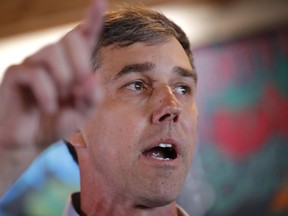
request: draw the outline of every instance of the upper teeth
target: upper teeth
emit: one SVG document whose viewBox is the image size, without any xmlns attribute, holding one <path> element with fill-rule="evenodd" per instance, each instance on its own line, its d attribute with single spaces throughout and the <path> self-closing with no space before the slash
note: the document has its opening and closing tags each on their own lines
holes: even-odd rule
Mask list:
<svg viewBox="0 0 288 216">
<path fill-rule="evenodd" d="M 166 148 L 168 148 L 172 147 L 172 144 L 161 143 L 160 145 L 159 143 L 159 147 Z"/>
</svg>

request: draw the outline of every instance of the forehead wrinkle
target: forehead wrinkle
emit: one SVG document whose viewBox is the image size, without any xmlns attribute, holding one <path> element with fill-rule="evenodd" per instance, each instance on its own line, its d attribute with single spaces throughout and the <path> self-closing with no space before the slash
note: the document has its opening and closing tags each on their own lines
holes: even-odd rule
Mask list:
<svg viewBox="0 0 288 216">
<path fill-rule="evenodd" d="M 176 65 L 173 69 L 173 73 L 174 72 L 181 76 L 185 77 L 189 77 L 193 79 L 196 84 L 198 79 L 197 73 L 193 70 L 192 70 L 185 68 L 177 66 Z"/>
<path fill-rule="evenodd" d="M 145 62 L 143 63 L 138 63 L 126 65 L 118 72 L 114 78 L 115 79 L 122 77 L 124 75 L 131 73 L 141 73 L 153 70 L 154 67 L 155 69 L 155 64 L 150 62 Z"/>
</svg>

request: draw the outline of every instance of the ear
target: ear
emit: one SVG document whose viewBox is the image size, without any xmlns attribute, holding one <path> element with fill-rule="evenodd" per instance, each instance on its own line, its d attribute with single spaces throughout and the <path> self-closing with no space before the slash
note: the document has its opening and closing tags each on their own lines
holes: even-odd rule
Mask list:
<svg viewBox="0 0 288 216">
<path fill-rule="evenodd" d="M 76 132 L 67 138 L 65 139 L 69 142 L 76 148 L 86 148 L 86 144 L 83 138 L 81 131 L 78 131 Z"/>
</svg>

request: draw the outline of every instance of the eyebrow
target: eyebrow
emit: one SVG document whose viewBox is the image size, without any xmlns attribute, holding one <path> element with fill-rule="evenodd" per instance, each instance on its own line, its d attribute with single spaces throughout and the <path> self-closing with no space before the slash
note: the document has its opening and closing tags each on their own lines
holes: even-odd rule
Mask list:
<svg viewBox="0 0 288 216">
<path fill-rule="evenodd" d="M 120 71 L 121 72 L 118 72 L 114 78 L 115 79 L 116 79 L 124 75 L 131 73 L 140 72 L 138 73 L 149 71 L 155 68 L 155 64 L 149 62 L 145 62 L 143 63 L 139 63 L 127 65 L 123 67 Z"/>
<path fill-rule="evenodd" d="M 173 72 L 174 72 L 181 76 L 186 77 L 191 77 L 194 81 L 196 84 L 198 80 L 198 76 L 197 73 L 193 70 L 187 69 L 182 67 L 176 66 L 173 68 Z"/>
<path fill-rule="evenodd" d="M 149 71 L 155 68 L 155 64 L 150 62 L 146 62 L 142 63 L 130 64 L 125 66 L 118 72 L 114 78 L 115 79 L 117 79 L 124 75 L 131 73 L 139 73 Z M 195 71 L 185 68 L 177 66 L 176 65 L 173 69 L 173 72 L 183 77 L 188 77 L 192 78 L 197 84 L 198 77 Z"/>
</svg>

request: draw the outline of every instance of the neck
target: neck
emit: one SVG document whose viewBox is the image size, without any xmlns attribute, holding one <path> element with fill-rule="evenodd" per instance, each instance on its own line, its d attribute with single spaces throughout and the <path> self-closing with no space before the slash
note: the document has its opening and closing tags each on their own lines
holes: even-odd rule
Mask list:
<svg viewBox="0 0 288 216">
<path fill-rule="evenodd" d="M 109 189 L 104 186 L 105 185 L 98 182 L 97 186 L 94 185 L 91 187 L 92 184 L 81 184 L 81 191 L 80 196 L 81 204 L 80 204 L 83 215 L 92 216 L 96 215 L 111 216 L 127 216 L 125 215 L 138 216 L 157 216 L 161 215 L 174 216 L 178 215 L 177 212 L 177 206 L 175 201 L 171 203 L 161 206 L 150 206 L 143 204 L 148 202 L 142 202 L 133 198 L 126 198 L 125 194 L 119 193 L 115 193 L 115 191 Z M 89 185 L 89 188 L 84 186 Z"/>
<path fill-rule="evenodd" d="M 108 201 L 105 197 L 101 196 L 97 193 L 96 194 L 97 197 L 90 197 L 85 195 L 82 191 L 80 195 L 81 199 L 81 211 L 83 215 L 92 216 L 96 215 L 111 216 L 124 216 L 129 215 L 134 216 L 157 216 L 161 215 L 174 216 L 178 216 L 177 211 L 176 202 L 173 202 L 167 205 L 158 207 L 150 207 L 139 205 L 137 205 L 132 202 L 116 199 L 112 196 Z"/>
</svg>

